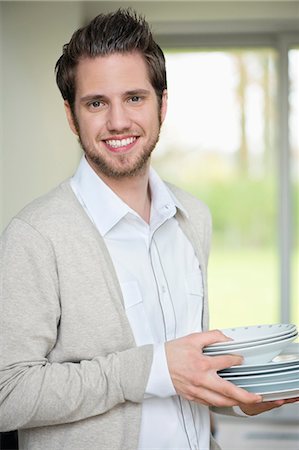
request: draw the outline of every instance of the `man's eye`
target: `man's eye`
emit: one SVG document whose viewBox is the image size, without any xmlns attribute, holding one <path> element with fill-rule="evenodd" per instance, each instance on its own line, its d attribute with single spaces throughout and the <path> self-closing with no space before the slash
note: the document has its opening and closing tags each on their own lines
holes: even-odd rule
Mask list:
<svg viewBox="0 0 299 450">
<path fill-rule="evenodd" d="M 141 101 L 141 97 L 136 95 L 137 96 L 132 96 L 130 99 L 131 102 L 136 103 L 137 103 Z"/>
<path fill-rule="evenodd" d="M 100 101 L 93 101 L 89 103 L 88 106 L 93 109 L 97 109 L 102 106 L 102 102 Z"/>
</svg>

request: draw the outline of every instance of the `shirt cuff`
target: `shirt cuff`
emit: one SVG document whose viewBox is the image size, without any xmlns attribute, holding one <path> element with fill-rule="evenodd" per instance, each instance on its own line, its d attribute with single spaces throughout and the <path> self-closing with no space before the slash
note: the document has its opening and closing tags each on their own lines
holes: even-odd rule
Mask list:
<svg viewBox="0 0 299 450">
<path fill-rule="evenodd" d="M 145 392 L 145 398 L 155 396 L 164 398 L 173 396 L 177 395 L 170 376 L 168 368 L 165 350 L 165 343 L 161 344 L 154 345 L 153 360 L 149 377 Z"/>
</svg>

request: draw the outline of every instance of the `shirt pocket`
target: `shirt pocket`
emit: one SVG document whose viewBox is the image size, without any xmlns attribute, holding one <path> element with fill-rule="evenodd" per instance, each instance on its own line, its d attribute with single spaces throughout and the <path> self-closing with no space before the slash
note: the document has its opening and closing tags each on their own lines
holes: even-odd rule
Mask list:
<svg viewBox="0 0 299 450">
<path fill-rule="evenodd" d="M 126 313 L 128 319 L 135 339 L 136 345 L 139 346 L 153 343 L 153 339 L 148 319 L 144 305 L 142 294 L 139 285 L 137 281 L 129 281 L 127 282 L 121 282 L 120 284 L 123 296 L 125 309 Z"/>
<path fill-rule="evenodd" d="M 202 331 L 202 323 L 203 301 L 204 292 L 203 289 L 203 282 L 202 275 L 200 270 L 190 272 L 186 274 L 185 285 L 187 295 L 188 307 L 188 315 L 189 333 Z"/>
</svg>

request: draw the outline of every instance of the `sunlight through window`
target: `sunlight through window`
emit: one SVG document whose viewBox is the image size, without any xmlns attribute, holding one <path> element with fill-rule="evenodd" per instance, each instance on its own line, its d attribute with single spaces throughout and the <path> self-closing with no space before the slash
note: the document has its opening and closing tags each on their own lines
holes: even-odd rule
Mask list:
<svg viewBox="0 0 299 450">
<path fill-rule="evenodd" d="M 209 270 L 209 286 L 211 321 L 211 327 L 227 327 L 279 321 L 279 285 L 277 239 L 277 205 L 276 138 L 275 134 L 277 81 L 276 76 L 276 52 L 271 49 L 252 49 L 248 50 L 198 52 L 194 51 L 166 51 L 168 78 L 169 102 L 168 116 L 163 127 L 159 149 L 154 155 L 153 162 L 161 175 L 166 179 L 180 185 L 207 203 L 211 210 L 213 218 L 213 240 Z"/>
</svg>

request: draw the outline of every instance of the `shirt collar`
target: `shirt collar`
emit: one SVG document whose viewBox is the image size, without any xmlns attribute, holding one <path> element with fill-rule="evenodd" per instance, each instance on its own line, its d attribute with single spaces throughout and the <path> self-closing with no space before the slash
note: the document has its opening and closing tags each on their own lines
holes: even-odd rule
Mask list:
<svg viewBox="0 0 299 450">
<path fill-rule="evenodd" d="M 151 166 L 149 177 L 149 182 L 151 193 L 151 199 L 152 203 L 151 208 L 151 218 L 154 218 L 157 214 L 161 217 L 170 217 L 175 215 L 178 209 L 186 216 L 188 216 L 186 211 L 181 204 L 167 186 L 161 179 L 154 169 Z"/>
<path fill-rule="evenodd" d="M 89 164 L 83 155 L 77 170 L 71 180 L 71 185 L 75 192 L 79 200 L 85 209 L 92 221 L 94 222 L 100 233 L 103 236 L 131 210 L 127 204 L 121 200 L 95 172 Z"/>
<path fill-rule="evenodd" d="M 82 205 L 102 236 L 104 236 L 122 219 L 128 214 L 138 215 L 134 211 L 110 189 L 106 183 L 99 177 L 88 163 L 83 155 L 77 170 L 71 180 L 71 185 L 74 191 Z M 187 213 L 174 195 L 160 178 L 153 168 L 150 168 L 149 181 L 152 199 L 151 216 L 151 220 L 155 221 L 171 217 L 175 215 L 178 208 L 187 217 Z"/>
</svg>

